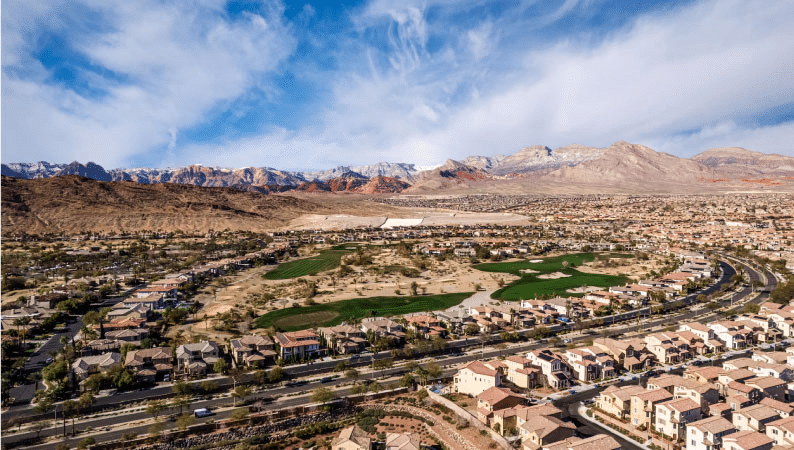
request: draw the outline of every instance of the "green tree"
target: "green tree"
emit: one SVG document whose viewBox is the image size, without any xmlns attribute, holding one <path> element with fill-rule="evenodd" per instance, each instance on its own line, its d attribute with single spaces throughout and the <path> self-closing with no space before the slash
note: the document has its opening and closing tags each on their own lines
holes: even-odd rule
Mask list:
<svg viewBox="0 0 794 450">
<path fill-rule="evenodd" d="M 150 400 L 147 405 L 146 412 L 152 415 L 153 418 L 156 422 L 160 414 L 166 407 L 166 403 L 161 400 Z"/>
<path fill-rule="evenodd" d="M 177 428 L 181 431 L 183 431 L 193 424 L 195 421 L 195 417 L 190 414 L 181 414 L 176 421 Z"/>
<path fill-rule="evenodd" d="M 324 404 L 334 399 L 336 395 L 333 391 L 328 388 L 324 387 L 319 387 L 314 390 L 310 397 L 310 401 L 314 403 L 320 403 Z"/>
<path fill-rule="evenodd" d="M 244 405 L 245 404 L 245 400 L 251 393 L 251 387 L 244 385 L 239 385 L 235 387 L 232 393 L 232 396 L 235 400 L 232 406 L 236 406 L 236 399 L 240 399 Z"/>
<path fill-rule="evenodd" d="M 360 376 L 360 372 L 356 369 L 354 368 L 350 368 L 346 370 L 345 375 L 346 378 L 352 379 L 354 384 L 356 383 Z"/>
<path fill-rule="evenodd" d="M 276 383 L 286 378 L 286 373 L 283 368 L 277 366 L 270 370 L 268 374 L 268 379 L 271 384 Z"/>
<path fill-rule="evenodd" d="M 228 365 L 225 360 L 226 359 L 220 358 L 213 364 L 213 369 L 216 373 L 225 374 L 228 372 Z"/>
<path fill-rule="evenodd" d="M 172 398 L 170 406 L 173 408 L 178 408 L 180 416 L 183 412 L 184 408 L 189 406 L 191 402 L 190 401 L 190 396 L 182 394 L 184 395 L 177 395 Z"/>
<path fill-rule="evenodd" d="M 400 380 L 400 386 L 403 387 L 410 387 L 414 385 L 415 381 L 414 377 L 409 373 L 407 373 L 403 375 L 403 376 Z"/>
</svg>

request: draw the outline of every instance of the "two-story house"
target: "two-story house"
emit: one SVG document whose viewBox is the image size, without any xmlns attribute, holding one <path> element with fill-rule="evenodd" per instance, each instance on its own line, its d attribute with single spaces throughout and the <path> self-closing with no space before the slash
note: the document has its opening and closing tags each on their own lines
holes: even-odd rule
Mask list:
<svg viewBox="0 0 794 450">
<path fill-rule="evenodd" d="M 202 375 L 207 373 L 207 369 L 215 364 L 219 357 L 219 349 L 216 343 L 212 341 L 201 341 L 197 343 L 184 344 L 177 347 L 176 352 L 176 357 L 177 365 L 176 370 L 187 375 L 192 376 Z"/>
<path fill-rule="evenodd" d="M 133 375 L 137 380 L 145 382 L 154 382 L 159 380 L 163 380 L 166 375 L 170 376 L 173 370 L 173 355 L 171 347 L 154 347 L 149 349 L 133 350 L 127 352 L 124 365 L 132 371 Z"/>
<path fill-rule="evenodd" d="M 654 426 L 657 431 L 676 440 L 686 438 L 686 427 L 688 423 L 696 421 L 702 418 L 700 406 L 691 399 L 687 398 L 679 398 L 660 403 L 656 405 L 655 418 Z"/>
<path fill-rule="evenodd" d="M 321 348 L 320 337 L 312 330 L 303 330 L 294 332 L 276 333 L 274 342 L 278 345 L 277 352 L 282 360 L 298 360 L 322 356 L 326 352 Z"/>
<path fill-rule="evenodd" d="M 721 450 L 722 438 L 727 435 L 736 432 L 735 428 L 731 422 L 723 417 L 719 416 L 713 416 L 689 423 L 687 427 L 686 450 Z"/>
<path fill-rule="evenodd" d="M 230 344 L 231 356 L 239 366 L 260 367 L 275 362 L 276 355 L 274 342 L 269 336 L 250 335 L 235 339 L 231 339 Z"/>
</svg>

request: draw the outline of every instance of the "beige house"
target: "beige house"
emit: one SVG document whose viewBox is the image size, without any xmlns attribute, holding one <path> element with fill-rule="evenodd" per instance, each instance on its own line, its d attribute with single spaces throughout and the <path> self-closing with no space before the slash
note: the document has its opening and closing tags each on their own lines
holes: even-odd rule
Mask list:
<svg viewBox="0 0 794 450">
<path fill-rule="evenodd" d="M 105 373 L 112 368 L 121 365 L 121 354 L 117 352 L 111 352 L 99 355 L 83 357 L 79 358 L 72 363 L 71 370 L 73 378 L 77 381 L 81 381 L 96 373 Z"/>
<path fill-rule="evenodd" d="M 611 436 L 604 434 L 598 434 L 585 439 L 577 437 L 572 437 L 556 443 L 543 447 L 543 450 L 621 450 L 621 444 Z"/>
<path fill-rule="evenodd" d="M 787 417 L 770 422 L 766 424 L 765 433 L 767 436 L 774 440 L 775 445 L 783 446 L 794 447 L 794 417 Z"/>
<path fill-rule="evenodd" d="M 739 409 L 733 412 L 733 425 L 740 431 L 745 431 L 749 430 L 763 432 L 767 423 L 777 420 L 781 418 L 777 411 L 765 405 L 757 404 L 748 407 Z"/>
<path fill-rule="evenodd" d="M 674 386 L 673 394 L 675 398 L 690 398 L 700 405 L 701 409 L 704 410 L 711 404 L 719 403 L 719 392 L 717 386 L 710 383 L 703 383 L 690 379 L 684 378 L 681 383 Z"/>
<path fill-rule="evenodd" d="M 503 368 L 478 361 L 471 361 L 460 368 L 454 378 L 453 391 L 462 394 L 473 396 L 477 395 L 492 387 L 496 387 L 502 385 Z"/>
<path fill-rule="evenodd" d="M 367 433 L 357 425 L 353 425 L 342 430 L 337 438 L 332 441 L 331 446 L 332 450 L 370 450 L 372 446 L 372 442 Z"/>
<path fill-rule="evenodd" d="M 723 450 L 771 450 L 774 444 L 774 440 L 766 435 L 755 431 L 741 431 L 725 436 L 723 439 Z"/>
<path fill-rule="evenodd" d="M 687 424 L 686 450 L 717 450 L 721 448 L 722 438 L 726 435 L 736 432 L 731 422 L 723 417 L 718 416 L 714 417 L 709 417 Z"/>
<path fill-rule="evenodd" d="M 531 389 L 538 384 L 540 371 L 539 369 L 532 367 L 532 362 L 528 359 L 518 355 L 514 355 L 506 358 L 503 362 L 507 367 L 506 376 L 507 380 L 519 387 L 527 389 Z"/>
<path fill-rule="evenodd" d="M 645 392 L 645 389 L 637 385 L 630 385 L 622 387 L 618 387 L 611 385 L 602 391 L 596 403 L 598 408 L 611 415 L 621 418 L 628 418 L 630 412 L 630 408 L 632 396 Z"/>
<path fill-rule="evenodd" d="M 235 339 L 230 340 L 231 355 L 238 366 L 258 367 L 275 362 L 276 353 L 273 340 L 267 336 L 250 335 Z"/>
<path fill-rule="evenodd" d="M 688 423 L 696 421 L 702 418 L 700 406 L 691 399 L 687 398 L 681 398 L 659 403 L 656 405 L 655 420 L 654 426 L 657 431 L 665 435 L 674 439 L 682 439 L 686 437 L 686 427 Z"/>
<path fill-rule="evenodd" d="M 564 422 L 557 418 L 552 416 L 529 416 L 526 421 L 519 425 L 519 433 L 522 445 L 525 450 L 537 450 L 548 445 L 562 440 L 574 436 L 576 431 L 576 426 L 572 423 L 568 422 Z"/>
<path fill-rule="evenodd" d="M 644 425 L 646 429 L 650 429 L 655 420 L 655 408 L 656 404 L 673 399 L 673 395 L 665 389 L 651 389 L 632 395 L 631 400 L 630 423 L 636 427 L 640 427 Z"/>
<path fill-rule="evenodd" d="M 407 432 L 408 433 L 388 433 L 386 437 L 385 450 L 421 450 L 421 438 L 419 434 Z"/>
<path fill-rule="evenodd" d="M 520 395 L 514 393 L 507 388 L 492 387 L 477 395 L 477 418 L 487 426 L 492 426 L 492 420 L 494 411 L 514 407 L 525 402 L 526 398 Z"/>
<path fill-rule="evenodd" d="M 560 420 L 562 416 L 562 410 L 554 406 L 550 403 L 530 406 L 518 405 L 514 407 L 502 409 L 494 411 L 493 418 L 493 428 L 497 430 L 497 424 L 501 434 L 505 435 L 512 434 L 507 432 L 513 432 L 518 433 L 518 427 L 525 422 L 531 417 L 536 416 L 544 416 L 555 417 Z"/>
</svg>

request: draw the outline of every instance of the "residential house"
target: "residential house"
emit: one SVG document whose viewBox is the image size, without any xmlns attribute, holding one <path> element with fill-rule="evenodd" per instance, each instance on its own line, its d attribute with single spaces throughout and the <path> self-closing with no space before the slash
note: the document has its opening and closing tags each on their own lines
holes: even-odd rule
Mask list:
<svg viewBox="0 0 794 450">
<path fill-rule="evenodd" d="M 723 437 L 736 431 L 732 423 L 723 417 L 719 416 L 712 416 L 689 423 L 687 427 L 686 450 L 720 450 Z"/>
<path fill-rule="evenodd" d="M 685 361 L 691 357 L 688 345 L 679 337 L 674 333 L 656 333 L 645 336 L 646 349 L 653 354 L 660 363 L 667 364 L 676 364 Z"/>
<path fill-rule="evenodd" d="M 465 395 L 476 396 L 490 388 L 502 385 L 502 378 L 504 374 L 504 370 L 501 366 L 497 366 L 479 361 L 471 361 L 460 368 L 454 377 L 453 387 L 453 391 Z"/>
<path fill-rule="evenodd" d="M 764 434 L 754 431 L 740 431 L 723 437 L 723 443 L 722 450 L 771 450 L 775 441 Z"/>
<path fill-rule="evenodd" d="M 367 334 L 372 333 L 375 338 L 384 337 L 388 338 L 398 343 L 404 342 L 405 338 L 404 328 L 398 323 L 390 319 L 384 318 L 363 318 L 361 324 L 361 329 Z"/>
<path fill-rule="evenodd" d="M 371 450 L 372 446 L 372 441 L 367 432 L 355 424 L 343 429 L 340 433 L 331 443 L 331 450 Z"/>
<path fill-rule="evenodd" d="M 250 335 L 235 339 L 230 340 L 231 355 L 238 366 L 259 367 L 275 362 L 276 355 L 274 342 L 269 336 Z"/>
<path fill-rule="evenodd" d="M 72 364 L 71 369 L 71 374 L 74 380 L 81 381 L 96 373 L 105 373 L 112 368 L 121 365 L 121 354 L 117 352 L 109 352 L 100 355 L 77 358 Z"/>
<path fill-rule="evenodd" d="M 649 430 L 655 421 L 655 408 L 657 404 L 673 399 L 673 395 L 665 389 L 652 389 L 639 392 L 631 396 L 630 417 L 630 423 L 637 428 L 643 426 Z"/>
<path fill-rule="evenodd" d="M 421 450 L 421 438 L 418 433 L 405 432 L 401 433 L 386 433 L 385 450 Z"/>
<path fill-rule="evenodd" d="M 758 388 L 761 392 L 762 396 L 765 397 L 781 401 L 787 399 L 788 387 L 787 382 L 779 378 L 771 376 L 763 376 L 761 377 L 756 377 L 745 380 L 744 382 L 747 386 Z"/>
<path fill-rule="evenodd" d="M 519 435 L 521 439 L 522 446 L 524 450 L 537 450 L 548 445 L 574 436 L 576 431 L 576 426 L 569 422 L 564 422 L 556 417 L 552 416 L 546 416 L 536 415 L 527 417 L 527 420 L 519 425 Z"/>
<path fill-rule="evenodd" d="M 740 431 L 752 430 L 760 432 L 765 432 L 765 427 L 767 423 L 777 420 L 781 418 L 777 411 L 767 406 L 759 404 L 755 404 L 741 409 L 735 410 L 732 415 L 735 428 Z"/>
<path fill-rule="evenodd" d="M 322 356 L 325 352 L 320 346 L 320 337 L 312 330 L 302 330 L 294 332 L 278 333 L 275 336 L 275 340 L 278 347 L 277 352 L 282 360 L 297 360 Z"/>
<path fill-rule="evenodd" d="M 488 426 L 494 425 L 492 419 L 494 411 L 514 407 L 527 401 L 524 396 L 514 393 L 506 388 L 492 387 L 477 395 L 477 416 L 479 420 Z"/>
<path fill-rule="evenodd" d="M 565 364 L 560 356 L 547 349 L 537 350 L 528 353 L 526 358 L 531 361 L 533 366 L 539 367 L 548 385 L 555 389 L 566 389 L 570 384 L 570 368 Z"/>
<path fill-rule="evenodd" d="M 493 428 L 498 429 L 500 433 L 504 435 L 511 434 L 517 434 L 520 425 L 527 421 L 530 417 L 539 416 L 552 416 L 558 419 L 562 419 L 562 410 L 549 403 L 530 406 L 522 405 L 517 405 L 513 407 L 495 410 L 493 414 Z"/>
<path fill-rule="evenodd" d="M 572 437 L 559 442 L 554 443 L 544 447 L 543 450 L 620 450 L 622 447 L 620 443 L 613 437 L 605 434 L 597 434 L 595 435 L 584 439 L 576 437 Z"/>
<path fill-rule="evenodd" d="M 359 353 L 369 346 L 366 334 L 361 328 L 348 325 L 338 325 L 338 326 L 319 328 L 318 331 L 323 338 L 328 348 L 339 354 L 348 354 Z"/>
<path fill-rule="evenodd" d="M 219 349 L 216 343 L 212 341 L 201 341 L 197 343 L 184 344 L 177 347 L 176 351 L 177 371 L 192 376 L 202 375 L 207 373 L 207 369 L 215 364 L 219 358 Z"/>
<path fill-rule="evenodd" d="M 660 403 L 656 405 L 655 418 L 654 426 L 657 431 L 676 440 L 686 438 L 686 424 L 702 419 L 701 407 L 691 399 L 687 398 L 680 398 Z"/>
<path fill-rule="evenodd" d="M 507 367 L 506 376 L 507 380 L 519 387 L 527 389 L 531 389 L 539 382 L 540 370 L 536 368 L 532 367 L 532 362 L 528 359 L 518 355 L 514 355 L 506 358 L 503 362 Z"/>
<path fill-rule="evenodd" d="M 702 410 L 706 410 L 709 405 L 719 402 L 719 392 L 717 386 L 710 383 L 701 383 L 691 379 L 685 378 L 679 383 L 674 386 L 673 394 L 675 398 L 690 398 L 700 405 Z"/>
<path fill-rule="evenodd" d="M 765 434 L 773 440 L 775 445 L 789 447 L 794 447 L 794 417 L 786 417 L 767 423 L 765 429 Z"/>
<path fill-rule="evenodd" d="M 631 400 L 633 395 L 639 394 L 646 391 L 643 387 L 636 385 L 629 385 L 621 387 L 611 385 L 601 392 L 596 402 L 597 407 L 607 413 L 622 419 L 628 418 L 630 414 Z"/>
<path fill-rule="evenodd" d="M 132 372 L 134 377 L 139 381 L 148 382 L 154 382 L 159 380 L 163 380 L 166 375 L 170 376 L 173 370 L 173 355 L 171 347 L 154 347 L 149 349 L 133 350 L 127 352 L 124 365 Z"/>
</svg>

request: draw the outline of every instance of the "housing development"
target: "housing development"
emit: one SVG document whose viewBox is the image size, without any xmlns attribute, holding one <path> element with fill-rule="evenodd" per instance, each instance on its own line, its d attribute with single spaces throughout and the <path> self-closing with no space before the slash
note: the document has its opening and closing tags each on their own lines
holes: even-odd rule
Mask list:
<svg viewBox="0 0 794 450">
<path fill-rule="evenodd" d="M 229 441 L 271 448 L 325 447 L 336 448 L 472 448 L 575 449 L 660 448 L 769 450 L 794 446 L 792 383 L 794 379 L 794 311 L 788 279 L 792 265 L 792 207 L 784 196 L 683 196 L 547 198 L 492 198 L 490 202 L 525 214 L 525 223 L 446 223 L 438 218 L 415 221 L 386 220 L 382 226 L 298 229 L 261 233 L 212 232 L 204 235 L 154 232 L 63 235 L 14 235 L 3 239 L 3 447 L 158 447 L 161 438 L 191 446 Z M 479 213 L 478 200 L 461 197 L 456 207 Z"/>
</svg>

